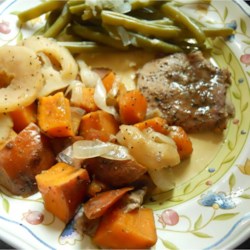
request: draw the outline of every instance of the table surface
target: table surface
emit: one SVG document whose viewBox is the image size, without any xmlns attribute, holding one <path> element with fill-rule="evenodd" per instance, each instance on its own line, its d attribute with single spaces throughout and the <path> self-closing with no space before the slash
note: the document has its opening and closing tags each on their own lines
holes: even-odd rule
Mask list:
<svg viewBox="0 0 250 250">
<path fill-rule="evenodd" d="M 249 238 L 239 246 L 235 249 L 250 249 L 250 238 Z M 7 244 L 1 240 L 0 241 L 0 249 L 16 249 L 11 246 Z M 250 0 L 246 0 L 246 1 L 250 6 Z"/>
</svg>

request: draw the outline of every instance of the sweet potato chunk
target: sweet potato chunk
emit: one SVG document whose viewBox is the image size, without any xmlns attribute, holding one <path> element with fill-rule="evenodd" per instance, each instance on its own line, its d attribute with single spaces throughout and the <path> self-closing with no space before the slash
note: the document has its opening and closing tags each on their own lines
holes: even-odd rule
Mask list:
<svg viewBox="0 0 250 250">
<path fill-rule="evenodd" d="M 38 123 L 42 131 L 49 136 L 54 137 L 66 137 L 74 135 L 72 126 L 71 115 L 70 104 L 68 99 L 63 96 L 65 95 L 61 92 L 59 92 L 54 95 L 42 97 L 39 99 L 38 108 Z"/>
<path fill-rule="evenodd" d="M 38 188 L 42 195 L 44 202 L 45 208 L 57 217 L 66 223 L 73 217 L 78 207 L 82 202 L 87 192 L 87 186 L 89 182 L 89 177 L 88 172 L 84 169 L 78 169 L 74 167 L 64 163 L 58 163 L 46 171 L 44 171 L 40 174 L 36 176 Z"/>
<path fill-rule="evenodd" d="M 39 127 L 33 123 L 31 123 L 14 138 L 7 143 L 0 152 L 0 184 L 2 185 L 13 194 L 18 195 L 24 196 L 29 196 L 37 191 L 37 187 L 35 179 L 35 176 L 43 170 L 50 168 L 54 163 L 54 154 L 53 154 L 46 137 L 40 133 Z"/>
<path fill-rule="evenodd" d="M 13 121 L 14 125 L 14 131 L 18 133 L 31 123 L 36 123 L 36 110 L 37 108 L 35 102 L 34 102 L 30 105 L 25 107 L 21 107 L 9 113 Z"/>
<path fill-rule="evenodd" d="M 101 140 L 105 142 L 111 140 L 112 136 L 116 134 L 119 130 L 119 125 L 114 116 L 104 111 L 100 110 L 97 111 L 88 113 L 82 117 L 79 130 L 79 134 L 86 140 L 92 140 L 97 139 Z"/>
<path fill-rule="evenodd" d="M 148 249 L 156 243 L 157 239 L 156 231 L 153 214 L 152 210 L 148 208 L 140 208 L 126 213 L 118 207 L 112 210 L 104 215 L 98 228 L 92 240 L 99 246 L 106 249 Z"/>
<path fill-rule="evenodd" d="M 113 186 L 114 187 L 121 187 L 131 183 L 137 180 L 138 179 L 147 171 L 145 167 L 138 163 L 132 160 L 115 161 L 115 160 L 100 158 L 102 157 L 97 157 L 97 158 L 86 160 L 85 162 L 87 170 L 92 174 L 98 179 L 103 182 Z"/>
</svg>

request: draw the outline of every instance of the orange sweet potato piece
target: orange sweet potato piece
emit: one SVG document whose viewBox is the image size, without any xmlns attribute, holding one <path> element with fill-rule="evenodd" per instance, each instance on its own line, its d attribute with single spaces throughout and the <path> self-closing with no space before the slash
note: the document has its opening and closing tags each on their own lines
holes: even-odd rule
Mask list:
<svg viewBox="0 0 250 250">
<path fill-rule="evenodd" d="M 95 88 L 87 87 L 83 87 L 82 91 L 83 93 L 83 98 L 81 104 L 81 106 L 80 107 L 84 109 L 85 110 L 87 111 L 85 112 L 92 112 L 98 110 L 99 110 L 99 109 L 94 100 L 94 96 Z"/>
<path fill-rule="evenodd" d="M 148 208 L 141 208 L 125 213 L 121 208 L 117 207 L 103 216 L 101 221 L 93 238 L 94 243 L 96 243 L 100 247 L 107 249 L 147 249 L 151 247 L 156 243 L 157 239 L 155 224 L 152 210 Z"/>
<path fill-rule="evenodd" d="M 0 152 L 0 183 L 13 194 L 17 195 L 26 196 L 33 194 L 37 191 L 37 187 L 35 179 L 35 176 L 40 173 L 40 172 L 49 168 L 55 163 L 55 158 L 47 139 L 40 131 L 39 127 L 35 124 L 31 123 L 14 138 L 7 143 Z"/>
<path fill-rule="evenodd" d="M 104 215 L 108 210 L 109 209 L 129 191 L 130 191 L 134 188 L 128 187 L 124 187 L 124 188 L 113 190 L 106 191 L 98 194 L 87 201 L 84 205 L 84 212 L 87 218 L 90 219 L 96 219 Z"/>
<path fill-rule="evenodd" d="M 69 99 L 65 98 L 62 92 L 59 92 L 52 96 L 41 97 L 39 100 L 38 109 L 38 123 L 43 132 L 52 137 L 66 137 L 74 135 L 72 127 L 71 118 L 71 113 Z"/>
<path fill-rule="evenodd" d="M 120 118 L 122 122 L 122 123 L 131 125 L 139 122 L 144 121 L 147 110 L 147 100 L 139 90 L 135 89 L 136 90 L 127 91 L 119 96 L 118 101 L 118 107 Z"/>
<path fill-rule="evenodd" d="M 119 124 L 114 117 L 110 114 L 104 111 L 100 110 L 97 111 L 88 113 L 82 117 L 79 129 L 79 134 L 84 137 L 83 138 L 87 140 L 91 140 L 98 139 L 104 141 L 110 141 L 112 135 L 114 135 L 118 132 L 119 128 Z"/>
<path fill-rule="evenodd" d="M 89 177 L 88 172 L 84 169 L 78 169 L 74 167 L 64 163 L 57 163 L 49 169 L 36 176 L 38 188 L 42 195 L 44 201 L 44 205 L 47 210 L 66 223 L 73 217 L 77 209 L 82 202 L 86 194 L 87 188 L 89 181 Z"/>
<path fill-rule="evenodd" d="M 155 117 L 150 119 L 134 124 L 138 129 L 143 130 L 144 130 L 148 128 L 152 128 L 154 131 L 167 135 L 169 134 L 168 126 L 166 120 L 162 118 L 158 117 Z"/>
<path fill-rule="evenodd" d="M 177 149 L 181 159 L 184 159 L 190 156 L 193 150 L 192 143 L 190 139 L 185 131 L 182 127 L 178 126 L 172 126 L 170 127 L 169 128 L 169 135 L 175 142 L 177 146 Z"/>
<path fill-rule="evenodd" d="M 18 133 L 31 123 L 35 123 L 36 121 L 36 110 L 37 108 L 35 103 L 32 103 L 31 105 L 24 107 L 19 108 L 14 111 L 10 112 L 10 115 L 13 121 L 14 125 L 14 128 L 13 126 L 14 131 Z"/>
<path fill-rule="evenodd" d="M 115 75 L 113 71 L 110 71 L 102 80 L 104 86 L 107 92 L 109 92 L 110 91 L 115 80 Z"/>
</svg>

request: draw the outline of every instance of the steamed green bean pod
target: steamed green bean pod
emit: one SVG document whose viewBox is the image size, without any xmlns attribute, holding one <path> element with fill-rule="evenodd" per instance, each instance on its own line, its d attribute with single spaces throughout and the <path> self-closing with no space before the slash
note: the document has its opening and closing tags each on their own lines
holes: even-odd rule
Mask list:
<svg viewBox="0 0 250 250">
<path fill-rule="evenodd" d="M 132 17 L 123 14 L 105 10 L 101 12 L 101 16 L 102 22 L 103 24 L 108 25 L 121 26 L 129 30 L 131 30 L 139 33 L 145 35 L 150 36 L 150 35 L 154 36 L 158 38 L 172 38 L 180 36 L 183 31 L 179 28 L 175 26 L 171 25 L 166 25 L 149 22 Z"/>
<path fill-rule="evenodd" d="M 155 6 L 159 6 L 165 2 L 168 2 L 172 0 L 165 1 L 167 0 L 163 1 L 150 0 L 142 1 L 134 0 L 130 0 L 131 8 L 131 10 L 134 10 L 144 8 Z"/>
<path fill-rule="evenodd" d="M 207 37 L 215 38 L 216 37 L 227 37 L 234 34 L 234 30 L 231 28 L 224 27 L 218 28 L 203 27 L 202 29 L 204 33 Z"/>
<path fill-rule="evenodd" d="M 191 33 L 197 41 L 199 43 L 204 43 L 206 39 L 206 37 L 204 33 L 197 24 L 194 23 L 190 18 L 175 7 L 170 5 L 171 4 L 163 4 L 160 9 L 163 14 L 172 19 L 177 23 L 191 32 Z"/>
<path fill-rule="evenodd" d="M 21 22 L 26 22 L 43 14 L 46 14 L 46 22 L 43 28 L 39 32 L 46 37 L 53 37 L 59 40 L 64 41 L 72 37 L 64 45 L 73 53 L 79 53 L 82 51 L 102 51 L 111 48 L 122 50 L 127 50 L 133 48 L 139 48 L 167 53 L 172 53 L 188 49 L 192 50 L 195 48 L 204 49 L 206 46 L 206 38 L 227 37 L 235 33 L 232 29 L 225 27 L 217 28 L 211 27 L 207 27 L 202 23 L 182 11 L 178 6 L 178 1 L 189 4 L 200 2 L 209 4 L 211 0 L 192 0 L 188 1 L 180 0 L 175 1 L 169 0 L 133 0 L 123 1 L 125 8 L 123 14 L 123 8 L 116 2 L 100 0 L 102 2 L 85 0 L 47 0 L 39 5 L 16 14 Z M 73 31 L 68 36 L 67 32 L 68 30 Z M 195 43 L 190 43 L 191 38 Z"/>
<path fill-rule="evenodd" d="M 67 5 L 65 5 L 60 15 L 52 25 L 47 29 L 43 35 L 46 37 L 55 37 L 67 26 L 70 21 L 71 18 L 71 14 L 70 13 Z"/>
<path fill-rule="evenodd" d="M 18 13 L 17 12 L 18 19 L 19 17 L 20 22 L 26 22 L 30 20 L 38 17 L 44 14 L 54 10 L 62 8 L 65 4 L 65 1 L 57 1 L 54 0 L 50 1 L 44 2 L 36 6 Z"/>
<path fill-rule="evenodd" d="M 72 31 L 77 35 L 85 39 L 103 44 L 113 47 L 117 49 L 123 50 L 127 50 L 129 48 L 124 46 L 121 40 L 117 40 L 104 33 L 100 31 L 94 30 L 93 28 L 84 26 L 77 24 L 73 24 L 72 27 Z"/>
<path fill-rule="evenodd" d="M 69 7 L 69 11 L 73 14 L 81 14 L 85 11 L 88 6 L 84 3 L 81 3 L 81 4 L 70 6 Z"/>
<path fill-rule="evenodd" d="M 132 43 L 135 47 L 142 48 L 146 50 L 153 51 L 162 52 L 167 54 L 172 53 L 183 51 L 182 50 L 179 46 L 165 42 L 155 38 L 152 39 L 141 35 L 136 33 L 128 32 L 130 34 L 130 38 L 132 42 Z"/>
</svg>

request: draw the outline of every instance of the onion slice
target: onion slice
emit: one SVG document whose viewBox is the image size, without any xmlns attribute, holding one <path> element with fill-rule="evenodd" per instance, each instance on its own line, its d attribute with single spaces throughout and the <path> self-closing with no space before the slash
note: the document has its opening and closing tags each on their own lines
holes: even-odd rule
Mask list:
<svg viewBox="0 0 250 250">
<path fill-rule="evenodd" d="M 76 141 L 72 146 L 72 158 L 77 159 L 85 159 L 97 157 L 101 157 L 116 160 L 127 160 L 132 158 L 129 153 L 126 147 L 121 146 L 113 143 L 98 141 L 100 140 L 93 140 L 95 141 L 89 140 L 79 140 L 81 141 Z"/>
<path fill-rule="evenodd" d="M 148 170 L 148 172 L 153 182 L 159 190 L 164 191 L 168 191 L 173 189 L 174 187 L 175 189 L 175 180 L 172 168 L 161 168 L 163 169 Z"/>
</svg>

